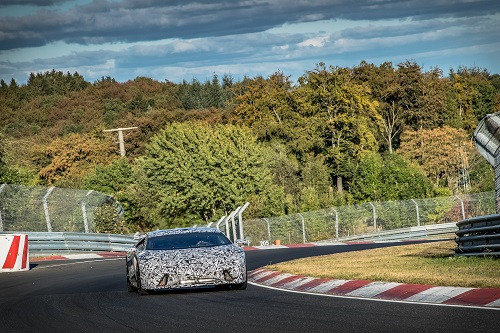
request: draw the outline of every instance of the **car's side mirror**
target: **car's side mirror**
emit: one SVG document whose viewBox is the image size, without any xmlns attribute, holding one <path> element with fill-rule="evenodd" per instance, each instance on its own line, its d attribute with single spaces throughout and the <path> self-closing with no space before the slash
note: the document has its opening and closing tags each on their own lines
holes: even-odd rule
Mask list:
<svg viewBox="0 0 500 333">
<path fill-rule="evenodd" d="M 133 239 L 138 241 L 139 240 L 143 239 L 145 236 L 145 234 L 142 234 L 138 232 L 136 232 L 133 237 Z"/>
<path fill-rule="evenodd" d="M 249 246 L 250 244 L 250 240 L 248 239 L 237 239 L 235 243 L 237 245 L 241 247 L 245 246 Z"/>
</svg>

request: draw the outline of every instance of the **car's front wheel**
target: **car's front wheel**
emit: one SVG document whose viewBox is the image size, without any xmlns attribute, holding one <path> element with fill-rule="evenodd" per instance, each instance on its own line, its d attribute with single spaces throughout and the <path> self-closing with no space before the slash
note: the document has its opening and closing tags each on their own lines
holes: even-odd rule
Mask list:
<svg viewBox="0 0 500 333">
<path fill-rule="evenodd" d="M 127 264 L 126 271 L 127 287 L 128 292 L 135 292 L 136 290 L 136 288 L 132 285 L 130 280 L 129 273 L 128 265 Z"/>
<path fill-rule="evenodd" d="M 138 294 L 141 295 L 148 295 L 148 291 L 142 288 L 142 286 L 141 282 L 139 269 L 137 268 L 136 272 L 137 290 Z"/>
<path fill-rule="evenodd" d="M 247 281 L 244 282 L 239 284 L 232 285 L 232 289 L 237 290 L 245 290 L 247 287 Z"/>
</svg>

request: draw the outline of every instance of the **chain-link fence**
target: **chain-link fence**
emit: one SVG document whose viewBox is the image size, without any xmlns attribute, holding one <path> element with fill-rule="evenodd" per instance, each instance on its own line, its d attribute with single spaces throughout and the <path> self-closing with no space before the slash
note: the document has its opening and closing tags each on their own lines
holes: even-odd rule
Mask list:
<svg viewBox="0 0 500 333">
<path fill-rule="evenodd" d="M 54 187 L 31 187 L 16 185 L 0 184 L 0 231 L 14 231 L 91 232 L 95 229 L 94 220 L 96 210 L 106 205 L 115 207 L 120 209 L 119 204 L 110 196 L 94 191 L 58 188 Z"/>
<path fill-rule="evenodd" d="M 425 225 L 455 222 L 471 217 L 495 213 L 495 195 L 493 191 L 488 192 L 458 196 L 421 199 L 413 199 L 401 201 L 371 202 L 330 208 L 321 210 L 283 216 L 244 220 L 245 236 L 249 238 L 253 244 L 258 245 L 262 242 L 270 242 L 277 240 L 284 244 L 312 242 L 322 240 L 335 239 L 378 231 Z"/>
</svg>

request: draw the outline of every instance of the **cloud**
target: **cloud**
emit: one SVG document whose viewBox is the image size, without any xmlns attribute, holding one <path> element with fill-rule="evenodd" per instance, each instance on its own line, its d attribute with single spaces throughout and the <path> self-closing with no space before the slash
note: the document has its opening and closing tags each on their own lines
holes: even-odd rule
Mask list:
<svg viewBox="0 0 500 333">
<path fill-rule="evenodd" d="M 41 9 L 32 14 L 17 17 L 3 17 L 0 23 L 0 50 L 6 50 L 22 47 L 38 46 L 57 41 L 63 41 L 67 43 L 98 44 L 113 42 L 130 42 L 159 40 L 169 38 L 187 39 L 261 32 L 286 23 L 314 21 L 320 19 L 381 20 L 382 19 L 407 18 L 414 20 L 443 16 L 452 17 L 471 17 L 500 12 L 500 2 L 495 0 L 474 1 L 452 0 L 412 0 L 408 1 L 392 0 L 381 1 L 371 0 L 362 0 L 354 2 L 346 0 L 318 0 L 300 1 L 278 0 L 248 0 L 222 1 L 206 0 L 190 1 L 127 0 L 123 1 L 95 1 L 65 9 Z M 50 0 L 42 0 L 42 4 L 53 5 L 64 1 Z M 33 3 L 36 1 L 20 1 L 8 0 L 7 4 L 22 3 Z"/>
</svg>

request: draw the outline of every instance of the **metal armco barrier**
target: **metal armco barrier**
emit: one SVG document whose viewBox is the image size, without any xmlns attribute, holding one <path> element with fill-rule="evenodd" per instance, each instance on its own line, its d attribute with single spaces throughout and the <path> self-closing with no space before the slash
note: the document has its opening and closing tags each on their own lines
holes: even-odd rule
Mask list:
<svg viewBox="0 0 500 333">
<path fill-rule="evenodd" d="M 132 247 L 136 242 L 133 238 L 133 236 L 108 234 L 86 233 L 62 232 L 28 232 L 29 242 L 29 251 L 35 252 L 56 253 L 60 252 L 83 251 L 124 251 L 128 248 Z"/>
<path fill-rule="evenodd" d="M 407 239 L 426 238 L 436 236 L 444 236 L 449 235 L 450 239 L 457 230 L 456 223 L 452 222 L 453 223 L 448 223 L 428 225 L 390 230 L 347 237 L 338 238 L 341 241 L 381 241 L 385 241 Z"/>
<path fill-rule="evenodd" d="M 29 270 L 29 263 L 28 236 L 25 234 L 11 234 L 7 235 L 3 234 L 4 235 L 0 235 L 0 272 L 22 271 Z"/>
<path fill-rule="evenodd" d="M 471 256 L 500 256 L 500 214 L 494 214 L 490 215 L 482 216 L 466 219 L 457 223 L 459 230 L 455 232 L 457 236 L 455 240 L 457 244 L 455 251 L 456 255 Z"/>
</svg>

